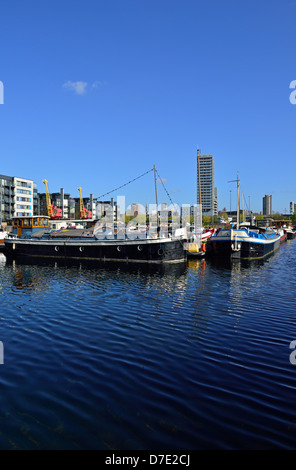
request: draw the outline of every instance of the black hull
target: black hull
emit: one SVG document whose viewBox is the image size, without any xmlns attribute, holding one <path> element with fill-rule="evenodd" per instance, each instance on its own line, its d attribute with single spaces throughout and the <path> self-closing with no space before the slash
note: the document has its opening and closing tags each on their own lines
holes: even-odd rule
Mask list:
<svg viewBox="0 0 296 470">
<path fill-rule="evenodd" d="M 287 239 L 290 240 L 294 239 L 296 237 L 296 233 L 287 232 Z"/>
<path fill-rule="evenodd" d="M 162 239 L 128 240 L 113 241 L 83 240 L 27 240 L 18 239 L 5 241 L 5 248 L 4 253 L 7 258 L 15 259 L 19 258 L 52 259 L 57 260 L 68 259 L 77 260 L 129 262 L 156 263 L 173 262 L 186 261 L 187 257 L 184 249 L 182 240 Z"/>
<path fill-rule="evenodd" d="M 227 240 L 215 240 L 215 236 L 207 243 L 207 255 L 214 256 L 226 257 L 230 258 L 251 259 L 256 259 L 263 258 L 278 249 L 280 245 L 280 239 L 266 243 L 246 242 L 240 242 L 240 249 L 236 251 L 233 248 L 233 241 Z"/>
</svg>

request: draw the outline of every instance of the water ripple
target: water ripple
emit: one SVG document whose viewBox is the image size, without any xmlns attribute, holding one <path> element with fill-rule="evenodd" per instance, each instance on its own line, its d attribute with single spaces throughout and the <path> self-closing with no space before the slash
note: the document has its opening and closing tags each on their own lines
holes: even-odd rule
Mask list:
<svg viewBox="0 0 296 470">
<path fill-rule="evenodd" d="M 296 338 L 296 323 L 294 307 L 296 242 L 287 243 L 273 256 L 264 261 L 249 263 L 241 262 L 222 265 L 215 261 L 189 261 L 187 266 L 150 267 L 106 265 L 98 266 L 47 264 L 0 263 L 1 339 L 5 348 L 5 364 L 1 365 L 0 386 L 1 394 L 0 417 L 1 423 L 0 448 L 43 449 L 295 449 L 292 430 L 296 420 L 294 401 L 296 385 L 295 367 L 290 362 L 290 342 Z"/>
</svg>

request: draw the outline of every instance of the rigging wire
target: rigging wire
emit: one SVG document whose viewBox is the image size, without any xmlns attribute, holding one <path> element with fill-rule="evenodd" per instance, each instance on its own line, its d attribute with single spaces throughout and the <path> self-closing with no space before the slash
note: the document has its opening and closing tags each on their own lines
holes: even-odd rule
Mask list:
<svg viewBox="0 0 296 470">
<path fill-rule="evenodd" d="M 165 191 L 168 197 L 172 204 L 175 208 L 176 210 L 176 206 L 175 204 L 172 200 L 164 184 L 162 179 L 156 169 L 155 168 L 155 172 L 157 173 L 159 179 L 162 184 Z M 184 244 L 181 239 L 178 239 L 179 243 L 183 246 L 184 249 Z"/>
<path fill-rule="evenodd" d="M 176 206 L 174 202 L 172 200 L 164 184 L 162 179 L 156 169 L 156 172 L 160 181 L 161 182 L 166 193 L 170 201 L 175 208 L 176 208 Z"/>
<path fill-rule="evenodd" d="M 144 176 L 153 171 L 156 173 L 159 179 L 159 182 L 161 182 L 164 189 L 172 205 L 176 208 L 176 204 L 173 201 L 165 186 L 163 182 L 163 180 L 160 176 L 158 172 L 155 168 L 155 167 L 151 169 L 142 174 L 135 178 L 116 188 L 104 194 L 97 197 L 97 200 L 101 199 L 101 198 L 114 192 L 128 185 Z"/>
<path fill-rule="evenodd" d="M 249 215 L 250 216 L 251 216 L 250 205 L 248 205 L 246 199 L 245 200 L 245 196 L 243 193 L 243 198 L 245 202 Z"/>
<path fill-rule="evenodd" d="M 135 178 L 120 186 L 98 197 L 97 196 L 97 200 L 101 199 L 103 197 L 120 189 L 124 187 L 133 182 L 149 173 L 155 169 L 152 168 L 141 175 Z"/>
<path fill-rule="evenodd" d="M 164 184 L 162 179 L 157 171 L 154 166 L 154 168 L 151 169 L 142 174 L 137 177 L 118 187 L 104 194 L 97 197 L 97 200 L 101 199 L 101 198 L 118 190 L 139 179 L 149 173 L 153 171 L 158 175 L 159 180 L 162 184 L 165 191 L 169 199 L 175 208 L 175 204 L 172 200 Z M 184 246 L 181 240 L 179 238 L 179 242 L 180 242 L 182 246 Z"/>
</svg>

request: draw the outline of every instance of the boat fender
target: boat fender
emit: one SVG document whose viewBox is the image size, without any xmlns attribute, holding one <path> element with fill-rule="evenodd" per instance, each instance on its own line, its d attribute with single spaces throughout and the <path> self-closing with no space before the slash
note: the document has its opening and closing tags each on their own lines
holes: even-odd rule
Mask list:
<svg viewBox="0 0 296 470">
<path fill-rule="evenodd" d="M 203 243 L 201 245 L 201 251 L 204 252 L 206 251 L 206 245 L 207 244 Z"/>
</svg>

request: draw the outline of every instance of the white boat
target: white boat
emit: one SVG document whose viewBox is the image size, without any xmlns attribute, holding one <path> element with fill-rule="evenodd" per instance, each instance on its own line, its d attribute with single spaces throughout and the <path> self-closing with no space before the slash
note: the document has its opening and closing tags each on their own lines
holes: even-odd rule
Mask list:
<svg viewBox="0 0 296 470">
<path fill-rule="evenodd" d="M 1 252 L 3 247 L 4 247 L 4 243 L 5 237 L 6 239 L 9 235 L 9 234 L 6 230 L 2 229 L 0 229 L 0 248 Z"/>
</svg>

